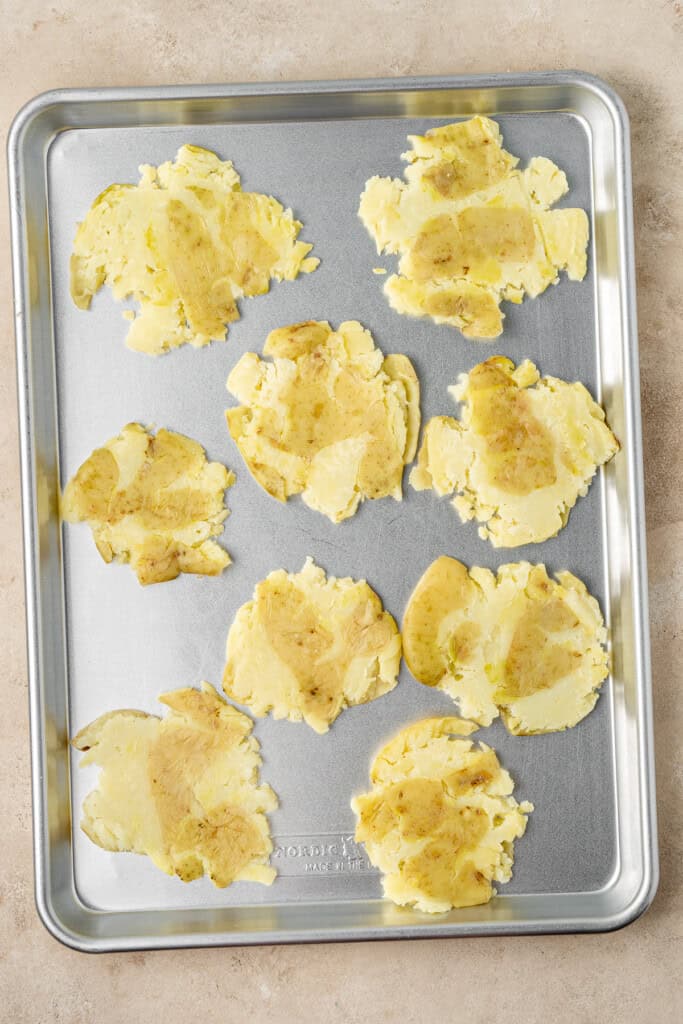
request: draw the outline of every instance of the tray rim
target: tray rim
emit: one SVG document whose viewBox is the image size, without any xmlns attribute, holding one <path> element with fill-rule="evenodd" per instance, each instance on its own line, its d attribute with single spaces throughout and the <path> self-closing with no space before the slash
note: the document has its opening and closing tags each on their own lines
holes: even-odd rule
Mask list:
<svg viewBox="0 0 683 1024">
<path fill-rule="evenodd" d="M 8 132 L 7 148 L 16 349 L 29 693 L 35 900 L 38 914 L 48 931 L 63 944 L 80 951 L 93 952 L 182 947 L 469 936 L 488 934 L 534 934 L 613 931 L 629 924 L 650 908 L 659 880 L 650 650 L 639 371 L 629 119 L 623 101 L 611 86 L 597 76 L 578 70 L 440 76 L 420 76 L 249 83 L 101 88 L 94 87 L 47 90 L 27 102 L 17 113 Z M 406 926 L 317 927 L 304 932 L 281 931 L 185 932 L 138 941 L 134 938 L 82 937 L 60 916 L 49 889 L 49 861 L 43 836 L 47 810 L 43 788 L 45 743 L 40 670 L 41 635 L 38 610 L 35 457 L 31 419 L 30 332 L 25 311 L 29 298 L 25 245 L 25 202 L 22 160 L 26 136 L 38 119 L 57 106 L 107 104 L 134 100 L 158 102 L 188 99 L 225 99 L 266 95 L 295 96 L 347 93 L 417 92 L 541 87 L 579 87 L 599 99 L 606 108 L 614 128 L 618 184 L 627 201 L 618 205 L 619 228 L 623 244 L 618 276 L 625 285 L 622 298 L 625 406 L 629 411 L 628 477 L 633 487 L 629 544 L 631 548 L 633 589 L 640 599 L 634 603 L 634 662 L 639 684 L 637 688 L 638 787 L 643 805 L 639 822 L 643 853 L 637 884 L 625 904 L 610 914 L 563 919 L 468 924 L 436 923 L 427 930 Z M 85 126 L 69 125 L 53 131 L 45 147 L 45 157 L 51 141 L 64 130 Z M 615 887 L 615 875 L 603 888 L 582 895 L 595 895 Z"/>
</svg>

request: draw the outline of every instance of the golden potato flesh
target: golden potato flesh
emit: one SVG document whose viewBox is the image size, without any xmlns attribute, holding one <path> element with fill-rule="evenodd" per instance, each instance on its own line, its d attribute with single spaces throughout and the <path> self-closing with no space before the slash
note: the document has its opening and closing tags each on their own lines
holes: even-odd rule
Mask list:
<svg viewBox="0 0 683 1024">
<path fill-rule="evenodd" d="M 512 547 L 545 540 L 556 535 L 565 524 L 578 497 L 585 495 L 597 468 L 609 461 L 618 449 L 618 442 L 605 422 L 604 412 L 581 383 L 571 383 L 552 377 L 539 378 L 538 369 L 528 360 L 516 367 L 510 360 L 498 355 L 475 367 L 449 390 L 454 399 L 465 404 L 460 419 L 438 416 L 427 423 L 417 464 L 409 479 L 415 490 L 433 489 L 438 495 L 457 493 L 452 502 L 462 521 L 474 519 L 481 524 L 479 534 L 497 547 Z"/>
<path fill-rule="evenodd" d="M 260 717 L 271 711 L 274 717 L 307 722 L 316 732 L 325 733 L 344 707 L 366 703 L 388 692 L 396 686 L 401 654 L 400 634 L 393 618 L 382 607 L 381 601 L 365 581 L 328 577 L 309 557 L 300 573 L 289 574 L 282 569 L 274 572 L 256 586 L 254 598 L 239 609 L 228 634 L 223 685 L 226 693 Z"/>
<path fill-rule="evenodd" d="M 513 783 L 507 771 L 502 768 L 494 751 L 483 743 L 478 746 L 466 738 L 477 726 L 456 718 L 432 718 L 410 725 L 394 736 L 376 756 L 371 766 L 372 791 L 353 798 L 351 805 L 357 816 L 356 841 L 364 843 L 371 862 L 382 870 L 384 894 L 398 904 L 434 913 L 486 903 L 494 893 L 493 883 L 511 879 L 514 840 L 523 836 L 532 805 L 526 801 L 520 804 L 512 797 Z"/>
<path fill-rule="evenodd" d="M 268 863 L 272 845 L 266 813 L 277 807 L 277 799 L 268 785 L 259 785 L 260 754 L 250 718 L 227 704 L 208 683 L 202 683 L 201 691 L 191 688 L 168 692 L 158 699 L 170 709 L 164 720 L 139 711 L 122 710 L 106 713 L 79 732 L 71 743 L 84 754 L 80 767 L 96 764 L 101 770 L 97 786 L 84 800 L 81 827 L 91 840 L 105 850 L 134 852 L 147 855 L 158 868 L 187 882 L 207 874 L 218 888 L 241 879 L 271 884 L 276 872 Z"/>
<path fill-rule="evenodd" d="M 224 503 L 224 491 L 234 483 L 234 475 L 221 464 L 207 462 L 204 450 L 198 443 L 182 435 L 162 429 L 154 436 L 137 423 L 126 425 L 120 434 L 92 453 L 67 484 L 61 503 L 62 518 L 72 523 L 85 521 L 90 525 L 98 551 L 106 563 L 115 560 L 130 563 L 142 585 L 172 580 L 182 572 L 213 576 L 220 574 L 230 562 L 229 554 L 211 538 L 221 533 L 228 511 Z"/>
<path fill-rule="evenodd" d="M 413 674 L 425 685 L 436 686 L 441 680 L 448 667 L 447 652 L 440 646 L 438 633 L 441 621 L 449 615 L 456 614 L 467 603 L 470 591 L 476 590 L 476 585 L 470 578 L 465 566 L 452 558 L 441 557 L 430 568 L 419 581 L 404 616 L 403 630 L 411 639 L 410 651 L 404 651 L 407 663 Z"/>
<path fill-rule="evenodd" d="M 521 563 L 503 565 L 496 574 L 476 566 L 469 571 L 457 560 L 443 556 L 431 564 L 417 585 L 405 611 L 402 632 L 405 660 L 417 681 L 442 689 L 456 701 L 461 714 L 481 725 L 489 725 L 500 713 L 510 733 L 529 734 L 562 730 L 574 726 L 592 710 L 598 700 L 600 686 L 608 674 L 607 633 L 597 601 L 588 592 L 584 584 L 569 572 L 557 573 L 555 581 L 549 578 L 544 566 Z"/>
<path fill-rule="evenodd" d="M 214 153 L 187 144 L 179 149 L 175 160 L 156 167 L 142 165 L 139 185 L 111 185 L 96 199 L 76 233 L 71 261 L 71 295 L 76 305 L 86 310 L 102 284 L 108 285 L 117 299 L 133 298 L 139 305 L 138 316 L 126 311 L 126 318 L 133 317 L 126 341 L 131 348 L 156 356 L 185 343 L 198 347 L 226 337 L 226 325 L 239 318 L 237 299 L 267 293 L 271 280 L 291 280 L 316 268 L 318 260 L 307 255 L 313 246 L 296 240 L 302 225 L 271 196 L 242 192 L 239 177 L 230 161 L 221 161 Z"/>
<path fill-rule="evenodd" d="M 534 297 L 559 280 L 559 271 L 565 270 L 573 281 L 585 277 L 589 221 L 583 209 L 549 209 L 569 189 L 564 173 L 548 159 L 535 156 L 524 171 L 517 169 L 518 159 L 504 150 L 498 124 L 480 115 L 469 120 L 429 130 L 424 136 L 409 136 L 412 147 L 404 156 L 408 163 L 404 180 L 374 177 L 367 181 L 358 212 L 379 253 L 399 254 L 399 274 L 388 277 L 383 288 L 393 309 L 406 315 L 431 318 L 435 323 L 456 326 L 466 337 L 486 340 L 500 336 L 503 329 L 502 300 L 520 303 L 525 294 Z"/>
<path fill-rule="evenodd" d="M 411 362 L 401 354 L 382 356 L 368 331 L 355 321 L 342 323 L 336 332 L 325 322 L 310 321 L 273 330 L 266 340 L 264 355 L 273 357 L 271 363 L 250 352 L 242 356 L 227 380 L 228 390 L 243 404 L 226 412 L 228 427 L 253 477 L 270 495 L 283 502 L 299 492 L 308 506 L 338 523 L 354 514 L 362 500 L 390 496 L 401 501 L 403 467 L 414 458 L 420 425 L 419 384 Z"/>
</svg>

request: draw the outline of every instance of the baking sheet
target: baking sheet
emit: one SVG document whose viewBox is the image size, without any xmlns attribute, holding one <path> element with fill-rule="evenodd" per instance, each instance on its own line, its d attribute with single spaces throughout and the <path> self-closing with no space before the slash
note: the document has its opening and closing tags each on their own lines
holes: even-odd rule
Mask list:
<svg viewBox="0 0 683 1024">
<path fill-rule="evenodd" d="M 49 928 L 65 941 L 84 949 L 410 935 L 609 928 L 631 919 L 647 905 L 656 885 L 639 435 L 626 125 L 617 99 L 585 75 L 413 82 L 333 83 L 246 89 L 75 93 L 44 96 L 15 123 L 12 136 L 17 305 L 23 391 L 25 500 L 31 655 L 38 905 Z M 613 631 L 614 673 L 591 716 L 564 734 L 512 738 L 498 722 L 476 735 L 495 748 L 516 782 L 515 795 L 536 805 L 516 853 L 513 879 L 488 906 L 434 917 L 400 909 L 381 899 L 380 877 L 354 841 L 350 795 L 366 787 L 369 760 L 380 743 L 409 720 L 454 710 L 449 697 L 415 683 L 404 666 L 398 688 L 376 702 L 344 712 L 325 737 L 306 726 L 261 718 L 254 726 L 263 754 L 262 778 L 278 792 L 281 807 L 270 817 L 279 877 L 271 888 L 243 882 L 219 891 L 206 879 L 186 885 L 157 871 L 146 857 L 102 852 L 79 830 L 80 803 L 97 776 L 70 763 L 65 739 L 105 710 L 131 706 L 159 714 L 158 693 L 205 679 L 219 685 L 227 626 L 256 583 L 275 567 L 297 572 L 309 554 L 332 575 L 366 577 L 398 622 L 416 580 L 435 557 L 445 553 L 493 569 L 511 560 L 543 561 L 550 571 L 569 568 L 596 594 Z M 224 426 L 225 378 L 243 351 L 260 351 L 269 329 L 303 319 L 361 320 L 383 351 L 409 355 L 422 382 L 422 419 L 456 410 L 445 389 L 459 374 L 493 353 L 534 360 L 543 373 L 583 381 L 603 404 L 624 449 L 573 509 L 568 526 L 551 542 L 514 549 L 493 549 L 441 499 L 405 486 L 403 502 L 367 501 L 353 519 L 336 526 L 294 498 L 285 508 L 268 497 L 249 476 Z M 571 190 L 559 205 L 585 207 L 592 220 L 589 272 L 581 284 L 566 281 L 518 307 L 505 303 L 505 334 L 493 343 L 472 343 L 447 327 L 399 316 L 390 309 L 372 267 L 395 268 L 395 258 L 379 258 L 356 213 L 367 177 L 402 174 L 406 135 L 475 111 L 497 117 L 508 149 L 525 163 L 534 155 L 548 156 L 566 171 Z M 68 260 L 75 227 L 96 194 L 113 181 L 136 181 L 138 164 L 163 162 L 187 141 L 234 161 L 244 188 L 276 195 L 305 224 L 301 234 L 323 261 L 316 272 L 241 303 L 242 319 L 231 326 L 228 340 L 199 351 L 187 347 L 155 360 L 125 349 L 121 306 L 103 289 L 87 315 L 73 306 L 68 293 Z M 55 493 L 90 452 L 132 419 L 192 436 L 237 473 L 223 540 L 235 561 L 220 578 L 187 577 L 143 590 L 129 568 L 102 563 L 86 526 L 58 529 Z M 42 142 L 42 175 L 27 157 Z"/>
</svg>

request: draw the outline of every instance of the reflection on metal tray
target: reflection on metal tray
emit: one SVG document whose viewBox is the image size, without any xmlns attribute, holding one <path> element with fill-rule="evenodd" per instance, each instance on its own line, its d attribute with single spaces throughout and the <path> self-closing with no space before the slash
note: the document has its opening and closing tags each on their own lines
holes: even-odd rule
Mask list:
<svg viewBox="0 0 683 1024">
<path fill-rule="evenodd" d="M 17 116 L 9 142 L 20 388 L 38 908 L 48 928 L 66 943 L 84 950 L 266 942 L 612 929 L 630 921 L 650 904 L 657 878 L 628 126 L 621 103 L 603 83 L 577 72 L 439 79 L 59 92 L 37 98 Z M 498 722 L 478 735 L 495 747 L 516 781 L 516 795 L 536 804 L 526 836 L 517 843 L 514 877 L 488 905 L 435 917 L 397 908 L 381 897 L 380 877 L 352 841 L 351 795 L 366 785 L 371 753 L 398 727 L 423 715 L 453 711 L 447 696 L 415 683 L 404 668 L 396 691 L 370 705 L 348 710 L 322 738 L 306 726 L 264 719 L 255 724 L 264 757 L 262 778 L 274 786 L 282 803 L 271 819 L 279 877 L 271 888 L 241 882 L 219 892 L 206 879 L 186 885 L 157 871 L 147 858 L 103 852 L 78 829 L 81 800 L 96 776 L 73 768 L 66 737 L 105 710 L 126 706 L 157 712 L 156 696 L 167 689 L 220 679 L 227 625 L 260 578 L 276 567 L 297 571 L 309 554 L 331 574 L 366 577 L 399 620 L 411 589 L 429 561 L 443 552 L 488 568 L 524 558 L 575 571 L 599 598 L 612 632 L 613 673 L 593 714 L 567 733 L 524 738 L 508 736 Z M 404 352 L 413 360 L 423 385 L 422 418 L 452 410 L 446 386 L 488 353 L 535 360 L 543 373 L 584 381 L 603 404 L 623 448 L 572 512 L 568 525 L 552 542 L 511 551 L 494 550 L 442 500 L 406 487 L 404 501 L 367 502 L 353 519 L 337 527 L 295 499 L 285 508 L 267 497 L 246 472 L 224 426 L 225 377 L 243 351 L 259 350 L 270 328 L 309 318 L 362 321 L 384 352 Z M 569 175 L 568 205 L 585 207 L 591 218 L 589 274 L 580 285 L 566 281 L 518 307 L 507 305 L 504 336 L 484 348 L 450 329 L 395 315 L 382 294 L 375 251 L 357 216 L 358 198 L 369 175 L 401 173 L 407 134 L 477 112 L 497 118 L 508 148 L 525 161 L 537 153 L 554 159 Z M 74 230 L 93 197 L 113 181 L 134 181 L 139 162 L 162 163 L 184 142 L 199 144 L 233 160 L 246 188 L 274 194 L 293 208 L 322 262 L 317 272 L 244 303 L 227 342 L 151 359 L 125 349 L 121 308 L 103 291 L 87 315 L 73 307 L 68 294 L 68 261 Z M 170 584 L 142 589 L 129 569 L 102 564 L 85 527 L 61 531 L 56 514 L 58 487 L 93 449 L 131 420 L 163 425 L 194 437 L 238 474 L 224 537 L 235 563 L 218 579 L 185 576 Z"/>
</svg>

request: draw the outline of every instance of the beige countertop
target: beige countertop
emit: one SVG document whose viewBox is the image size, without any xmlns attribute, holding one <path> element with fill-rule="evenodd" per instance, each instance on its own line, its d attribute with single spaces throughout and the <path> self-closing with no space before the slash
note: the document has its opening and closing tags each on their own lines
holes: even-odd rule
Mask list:
<svg viewBox="0 0 683 1024">
<path fill-rule="evenodd" d="M 632 119 L 638 279 L 662 881 L 651 911 L 624 931 L 606 935 L 285 947 L 89 956 L 63 948 L 42 928 L 33 906 L 28 728 L 11 287 L 7 206 L 0 200 L 0 359 L 0 522 L 0 588 L 4 629 L 0 651 L 0 678 L 5 691 L 3 741 L 0 750 L 0 817 L 4 833 L 0 899 L 0 1020 L 13 1024 L 165 1021 L 335 1022 L 518 1021 L 662 1022 L 680 1020 L 683 869 L 681 817 L 681 665 L 683 661 L 683 461 L 679 445 L 683 408 L 683 308 L 681 234 L 683 215 L 683 4 L 675 0 L 529 0 L 462 3 L 452 0 L 283 0 L 266 4 L 253 0 L 120 0 L 116 1 L 0 0 L 4 58 L 0 64 L 0 126 L 4 138 L 15 111 L 37 92 L 57 87 L 133 85 L 579 68 L 602 76 L 621 93 Z"/>
</svg>

